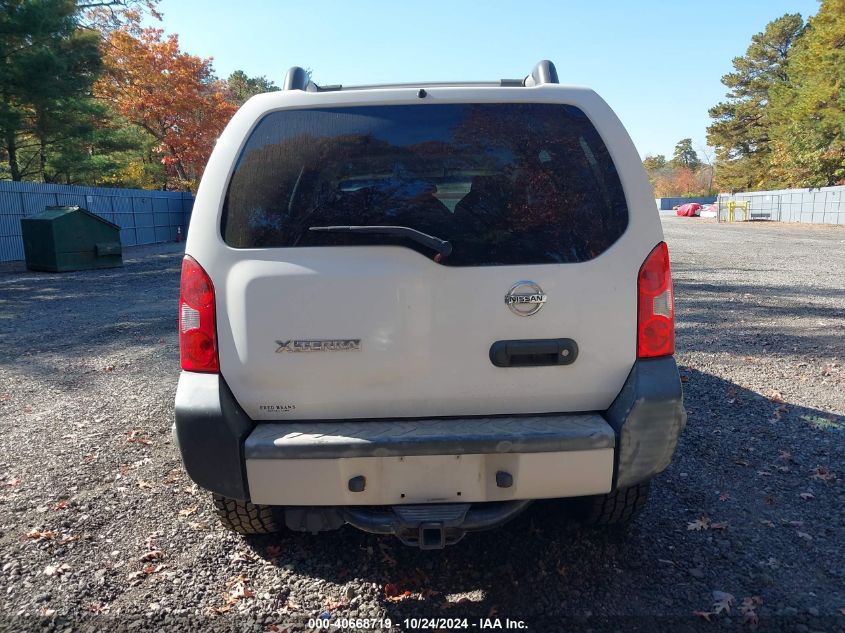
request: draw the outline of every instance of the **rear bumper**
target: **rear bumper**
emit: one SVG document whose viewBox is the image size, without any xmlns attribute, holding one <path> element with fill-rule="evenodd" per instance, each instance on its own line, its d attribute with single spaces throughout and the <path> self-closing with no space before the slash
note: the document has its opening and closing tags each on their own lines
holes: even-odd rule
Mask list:
<svg viewBox="0 0 845 633">
<path fill-rule="evenodd" d="M 672 357 L 637 362 L 619 396 L 607 412 L 598 413 L 486 418 L 342 422 L 255 423 L 242 411 L 220 375 L 182 372 L 176 398 L 176 436 L 187 472 L 197 484 L 225 496 L 269 505 L 340 506 L 493 502 L 599 494 L 651 478 L 668 465 L 686 420 L 677 368 Z"/>
<path fill-rule="evenodd" d="M 505 501 L 608 493 L 612 485 L 614 431 L 599 414 L 494 418 L 302 423 L 259 424 L 245 441 L 245 459 L 251 501 L 271 505 L 377 505 Z M 295 482 L 308 482 L 306 487 Z"/>
</svg>

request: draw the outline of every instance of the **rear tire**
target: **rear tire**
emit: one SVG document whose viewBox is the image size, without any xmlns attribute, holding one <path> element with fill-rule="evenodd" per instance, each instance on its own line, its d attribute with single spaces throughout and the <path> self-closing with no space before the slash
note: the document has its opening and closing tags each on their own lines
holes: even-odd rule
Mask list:
<svg viewBox="0 0 845 633">
<path fill-rule="evenodd" d="M 646 481 L 627 488 L 618 489 L 608 494 L 586 497 L 577 501 L 577 513 L 579 521 L 582 525 L 595 526 L 617 525 L 628 523 L 640 513 L 646 504 L 650 487 L 650 481 Z"/>
<path fill-rule="evenodd" d="M 278 532 L 281 526 L 277 520 L 277 512 L 273 506 L 257 505 L 250 502 L 231 499 L 212 492 L 213 502 L 216 514 L 224 527 L 239 534 L 248 535 L 268 534 Z"/>
</svg>

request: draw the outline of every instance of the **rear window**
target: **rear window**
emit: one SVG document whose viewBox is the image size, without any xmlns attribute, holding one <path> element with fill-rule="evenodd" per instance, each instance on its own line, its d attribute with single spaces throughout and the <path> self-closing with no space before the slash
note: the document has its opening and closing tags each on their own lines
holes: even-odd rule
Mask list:
<svg viewBox="0 0 845 633">
<path fill-rule="evenodd" d="M 608 249 L 625 231 L 629 215 L 620 179 L 606 147 L 585 114 L 574 106 L 555 104 L 498 103 L 371 106 L 278 111 L 265 116 L 255 128 L 239 158 L 228 188 L 222 216 L 222 234 L 226 243 L 235 248 L 264 248 L 400 244 L 433 258 L 437 253 L 407 236 L 309 231 L 314 226 L 405 226 L 450 242 L 453 252 L 440 263 L 455 266 L 482 266 L 579 262 L 592 259 Z"/>
</svg>

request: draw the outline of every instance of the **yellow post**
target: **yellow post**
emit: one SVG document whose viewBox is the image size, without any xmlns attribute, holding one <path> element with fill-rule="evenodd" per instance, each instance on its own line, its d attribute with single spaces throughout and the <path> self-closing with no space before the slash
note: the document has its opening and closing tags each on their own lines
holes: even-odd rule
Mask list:
<svg viewBox="0 0 845 633">
<path fill-rule="evenodd" d="M 735 201 L 728 201 L 728 222 L 735 222 L 735 209 L 738 207 L 743 210 L 743 221 L 748 221 L 749 211 L 749 200 L 737 202 Z"/>
</svg>

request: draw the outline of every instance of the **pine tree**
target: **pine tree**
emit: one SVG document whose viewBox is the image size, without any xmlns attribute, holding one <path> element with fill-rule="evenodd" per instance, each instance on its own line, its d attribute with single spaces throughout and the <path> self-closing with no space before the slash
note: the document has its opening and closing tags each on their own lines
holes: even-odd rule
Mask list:
<svg viewBox="0 0 845 633">
<path fill-rule="evenodd" d="M 716 148 L 719 185 L 724 189 L 736 190 L 762 188 L 778 183 L 772 182 L 770 168 L 772 149 L 770 141 L 770 94 L 774 87 L 790 80 L 787 69 L 790 49 L 805 27 L 800 14 L 787 14 L 769 23 L 763 32 L 754 35 L 745 56 L 734 58 L 733 65 L 735 70 L 722 78 L 722 83 L 729 88 L 728 99 L 710 109 L 709 114 L 715 120 L 707 131 L 708 144 Z"/>
<path fill-rule="evenodd" d="M 672 163 L 676 167 L 684 167 L 692 171 L 696 170 L 701 166 L 701 162 L 696 152 L 692 146 L 692 138 L 687 138 L 679 141 L 675 146 Z"/>
<path fill-rule="evenodd" d="M 832 185 L 845 181 L 845 0 L 823 0 L 817 14 L 809 19 L 806 30 L 790 51 L 787 72 L 789 82 L 778 85 L 772 90 L 771 115 L 774 145 L 773 170 L 786 185 L 799 187 Z"/>
<path fill-rule="evenodd" d="M 78 27 L 76 21 L 77 6 L 73 0 L 0 0 L 0 132 L 3 155 L 8 167 L 8 175 L 14 180 L 35 177 L 44 180 L 50 145 L 58 138 L 65 137 L 79 123 L 71 114 L 81 106 L 80 102 L 90 98 L 90 90 L 100 66 L 99 39 L 96 33 Z"/>
</svg>

